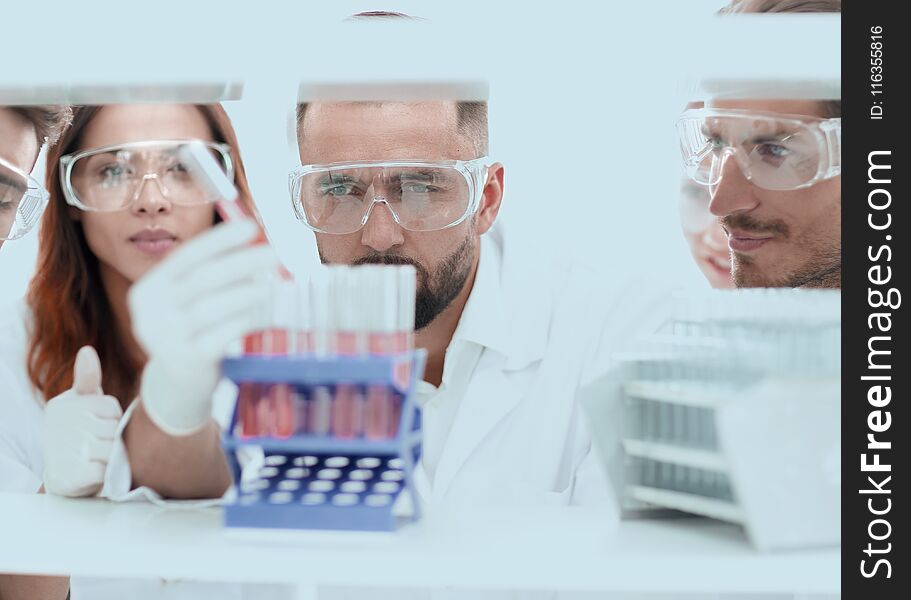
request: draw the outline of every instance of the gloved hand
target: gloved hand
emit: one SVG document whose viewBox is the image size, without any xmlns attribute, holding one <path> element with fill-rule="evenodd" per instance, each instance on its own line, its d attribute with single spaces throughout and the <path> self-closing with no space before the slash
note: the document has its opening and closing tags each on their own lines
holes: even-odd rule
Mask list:
<svg viewBox="0 0 911 600">
<path fill-rule="evenodd" d="M 123 411 L 116 398 L 103 394 L 101 387 L 102 375 L 100 361 L 93 347 L 85 346 L 77 353 L 74 368 L 74 379 L 72 388 L 50 400 L 45 408 L 44 487 L 48 493 L 73 497 L 94 495 L 101 489 L 107 464 L 114 442 L 116 430 Z"/>
<path fill-rule="evenodd" d="M 145 349 L 149 358 L 142 377 L 140 396 L 146 413 L 161 430 L 170 435 L 189 435 L 201 429 L 211 419 L 212 395 L 219 378 L 219 365 L 227 346 L 247 333 L 266 328 L 268 313 L 264 308 L 270 301 L 270 280 L 280 263 L 269 245 L 249 246 L 260 232 L 253 221 L 246 220 L 220 225 L 190 241 L 158 265 L 132 287 L 128 299 L 135 336 Z"/>
</svg>

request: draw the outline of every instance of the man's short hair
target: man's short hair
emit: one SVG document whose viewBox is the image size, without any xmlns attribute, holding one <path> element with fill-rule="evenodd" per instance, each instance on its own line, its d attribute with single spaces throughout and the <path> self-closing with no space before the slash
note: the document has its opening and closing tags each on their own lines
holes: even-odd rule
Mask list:
<svg viewBox="0 0 911 600">
<path fill-rule="evenodd" d="M 488 111 L 487 101 L 456 101 L 457 115 L 457 128 L 471 140 L 478 157 L 488 154 L 489 142 Z M 302 134 L 303 125 L 308 103 L 299 103 L 297 106 L 296 117 L 297 136 L 299 141 Z"/>
<path fill-rule="evenodd" d="M 12 106 L 6 107 L 22 117 L 32 124 L 35 132 L 39 147 L 47 143 L 51 146 L 55 144 L 72 120 L 72 111 L 70 107 L 65 105 L 33 105 L 28 106 Z"/>
<path fill-rule="evenodd" d="M 841 0 L 732 0 L 729 5 L 721 9 L 721 14 L 742 13 L 818 13 L 841 12 Z"/>
</svg>

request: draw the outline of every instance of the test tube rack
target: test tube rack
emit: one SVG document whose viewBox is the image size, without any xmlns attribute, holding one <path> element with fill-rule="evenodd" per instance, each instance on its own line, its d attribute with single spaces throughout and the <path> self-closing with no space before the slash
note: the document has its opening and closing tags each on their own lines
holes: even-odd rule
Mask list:
<svg viewBox="0 0 911 600">
<path fill-rule="evenodd" d="M 319 386 L 353 385 L 358 386 L 387 386 L 393 393 L 403 396 L 399 424 L 395 437 L 377 440 L 297 433 L 283 438 L 272 436 L 246 437 L 238 432 L 239 409 L 236 405 L 223 445 L 236 482 L 224 511 L 224 524 L 230 528 L 259 528 L 382 531 L 393 531 L 420 518 L 420 507 L 413 480 L 414 466 L 419 458 L 421 445 L 421 424 L 419 411 L 414 399 L 414 390 L 423 373 L 427 352 L 419 350 L 381 356 L 338 356 L 334 357 L 298 356 L 247 356 L 225 359 L 222 364 L 223 376 L 235 383 L 287 384 L 305 392 Z M 264 454 L 263 465 L 253 477 L 244 472 L 238 454 L 247 448 Z"/>
<path fill-rule="evenodd" d="M 625 515 L 638 517 L 667 513 L 669 509 L 741 524 L 758 549 L 772 549 L 838 543 L 838 480 L 830 465 L 836 458 L 840 432 L 840 302 L 833 292 L 757 291 L 718 292 L 680 299 L 676 310 L 660 329 L 637 340 L 631 348 L 617 354 L 613 370 L 581 392 L 580 399 L 588 412 L 601 459 L 620 496 Z"/>
</svg>

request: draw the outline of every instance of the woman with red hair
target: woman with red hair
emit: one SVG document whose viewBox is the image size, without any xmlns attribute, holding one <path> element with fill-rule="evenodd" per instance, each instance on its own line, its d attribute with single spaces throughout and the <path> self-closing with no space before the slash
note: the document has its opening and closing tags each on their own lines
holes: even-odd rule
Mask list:
<svg viewBox="0 0 911 600">
<path fill-rule="evenodd" d="M 74 109 L 72 124 L 48 155 L 47 182 L 49 205 L 41 229 L 36 269 L 24 305 L 0 322 L 0 356 L 12 373 L 15 390 L 41 408 L 31 412 L 30 420 L 43 421 L 44 436 L 34 436 L 17 459 L 47 491 L 67 496 L 93 495 L 99 492 L 119 433 L 122 412 L 137 400 L 147 359 L 143 347 L 135 340 L 128 307 L 128 290 L 166 257 L 220 222 L 211 199 L 180 162 L 179 151 L 191 139 L 206 145 L 239 192 L 239 201 L 248 215 L 257 217 L 232 125 L 221 104 L 104 105 Z M 253 248 L 248 243 L 254 229 L 249 222 L 220 226 L 226 252 L 251 255 L 245 271 L 232 274 L 235 281 L 253 281 L 261 270 L 275 270 L 268 248 Z M 163 585 L 160 581 L 143 584 L 125 582 L 126 588 L 100 587 L 94 582 L 92 597 L 138 597 L 147 588 L 154 597 Z M 219 436 L 215 421 L 197 435 L 203 437 Z M 249 296 L 248 312 L 265 299 Z M 23 427 L 40 431 L 42 423 L 23 423 Z M 237 585 L 221 591 L 229 595 L 241 592 Z"/>
</svg>

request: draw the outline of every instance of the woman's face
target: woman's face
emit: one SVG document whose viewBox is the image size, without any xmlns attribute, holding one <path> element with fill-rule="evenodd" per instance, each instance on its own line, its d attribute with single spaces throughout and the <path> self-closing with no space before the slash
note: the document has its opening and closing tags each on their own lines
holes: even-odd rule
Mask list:
<svg viewBox="0 0 911 600">
<path fill-rule="evenodd" d="M 131 285 L 178 246 L 211 227 L 214 221 L 214 204 L 188 205 L 174 204 L 164 197 L 159 186 L 149 179 L 142 186 L 133 204 L 117 212 L 74 212 L 74 218 L 81 221 L 89 247 L 98 259 L 103 276 L 118 275 Z M 76 152 L 117 144 L 151 140 L 199 139 L 213 142 L 212 132 L 201 111 L 192 105 L 161 104 L 157 105 L 108 105 L 99 110 L 83 132 L 80 145 Z"/>
<path fill-rule="evenodd" d="M 683 233 L 698 267 L 713 288 L 733 288 L 730 253 L 726 234 L 721 226 L 709 211 L 709 189 L 687 179 L 682 182 L 681 189 L 680 210 Z"/>
</svg>

